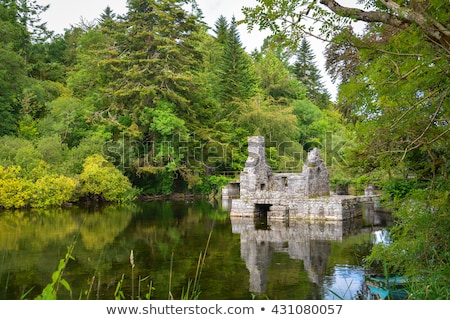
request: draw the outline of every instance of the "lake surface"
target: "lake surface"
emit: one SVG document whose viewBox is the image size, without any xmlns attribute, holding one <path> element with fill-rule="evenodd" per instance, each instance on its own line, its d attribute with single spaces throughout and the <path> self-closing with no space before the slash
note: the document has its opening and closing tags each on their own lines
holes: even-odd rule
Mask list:
<svg viewBox="0 0 450 320">
<path fill-rule="evenodd" d="M 251 219 L 230 219 L 226 203 L 213 204 L 203 200 L 189 201 L 156 201 L 117 206 L 54 209 L 50 210 L 0 211 L 0 299 L 35 299 L 50 281 L 60 262 L 72 244 L 74 260 L 70 260 L 62 276 L 70 286 L 71 292 L 60 286 L 57 299 L 114 299 L 118 283 L 124 278 L 120 288 L 126 299 L 144 299 L 152 285 L 151 299 L 168 299 L 170 294 L 177 300 L 195 277 L 200 254 L 207 251 L 200 277 L 200 299 L 232 300 L 236 299 L 307 300 L 354 299 L 364 289 L 362 261 L 376 241 L 383 241 L 384 229 L 390 222 L 390 215 L 366 207 L 362 218 L 344 222 L 270 221 L 255 221 Z M 134 269 L 130 262 L 130 252 L 133 251 Z"/>
</svg>

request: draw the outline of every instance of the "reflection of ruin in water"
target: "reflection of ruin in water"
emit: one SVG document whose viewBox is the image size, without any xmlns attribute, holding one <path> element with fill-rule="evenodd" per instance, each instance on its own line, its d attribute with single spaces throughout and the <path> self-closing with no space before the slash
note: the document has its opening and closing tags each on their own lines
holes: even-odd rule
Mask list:
<svg viewBox="0 0 450 320">
<path fill-rule="evenodd" d="M 308 275 L 310 282 L 321 288 L 326 274 L 328 260 L 331 253 L 331 241 L 342 241 L 344 237 L 361 233 L 368 233 L 373 231 L 373 226 L 380 223 L 385 225 L 388 216 L 379 215 L 375 210 L 373 204 L 365 204 L 363 218 L 350 219 L 339 221 L 311 221 L 295 219 L 282 221 L 274 219 L 267 219 L 267 214 L 261 213 L 258 218 L 231 217 L 232 229 L 233 233 L 240 234 L 241 252 L 241 257 L 250 273 L 250 292 L 260 294 L 266 291 L 268 270 L 274 253 L 287 253 L 291 259 L 302 260 L 304 268 Z M 363 225 L 370 226 L 363 229 Z M 315 299 L 322 299 L 318 295 Z"/>
<path fill-rule="evenodd" d="M 250 291 L 258 294 L 266 292 L 267 275 L 273 254 L 280 252 L 287 253 L 291 259 L 302 261 L 311 283 L 319 289 L 312 294 L 315 298 L 320 299 L 320 288 L 323 288 L 332 241 L 342 241 L 345 236 L 374 230 L 364 230 L 362 224 L 372 226 L 384 221 L 376 214 L 374 204 L 379 201 L 379 195 L 375 194 L 373 185 L 366 186 L 364 196 L 332 194 L 330 188 L 329 173 L 319 151 L 316 147 L 308 153 L 301 173 L 286 172 L 275 174 L 270 167 L 265 154 L 265 140 L 263 136 L 248 137 L 248 157 L 237 181 L 231 182 L 222 189 L 222 197 L 223 207 L 230 211 L 233 233 L 240 233 L 241 249 L 241 256 L 250 273 Z"/>
</svg>

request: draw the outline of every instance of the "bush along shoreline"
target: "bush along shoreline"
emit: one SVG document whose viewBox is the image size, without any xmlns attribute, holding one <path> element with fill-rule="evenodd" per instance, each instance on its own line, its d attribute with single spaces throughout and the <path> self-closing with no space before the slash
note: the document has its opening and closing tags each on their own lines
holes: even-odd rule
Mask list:
<svg viewBox="0 0 450 320">
<path fill-rule="evenodd" d="M 115 202 L 119 203 L 131 201 L 137 198 L 138 191 L 124 175 L 101 155 L 95 153 L 84 160 L 82 172 L 78 175 L 67 176 L 53 172 L 48 165 L 43 161 L 30 171 L 20 166 L 0 167 L 0 208 L 7 209 L 38 208 L 57 207 L 65 206 L 79 202 Z"/>
<path fill-rule="evenodd" d="M 0 209 L 48 208 L 53 207 L 65 207 L 77 204 L 102 203 L 121 203 L 134 201 L 171 200 L 193 200 L 194 198 L 213 199 L 220 195 L 220 190 L 228 181 L 226 177 L 214 176 L 206 177 L 201 185 L 189 192 L 174 192 L 166 194 L 147 194 L 132 184 L 130 179 L 100 154 L 94 154 L 85 158 L 80 174 L 65 175 L 54 171 L 47 163 L 42 160 L 31 170 L 15 165 L 5 167 L 0 164 Z"/>
</svg>

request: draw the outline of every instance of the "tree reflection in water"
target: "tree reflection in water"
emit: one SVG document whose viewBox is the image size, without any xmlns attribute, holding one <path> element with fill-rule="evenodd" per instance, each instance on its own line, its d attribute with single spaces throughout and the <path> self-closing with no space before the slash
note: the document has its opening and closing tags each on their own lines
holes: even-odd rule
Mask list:
<svg viewBox="0 0 450 320">
<path fill-rule="evenodd" d="M 369 252 L 374 240 L 373 232 L 382 228 L 389 219 L 366 207 L 363 219 L 348 221 L 329 222 L 283 221 L 258 221 L 230 218 L 226 207 L 200 200 L 191 202 L 179 201 L 156 201 L 119 206 L 0 212 L 0 299 L 18 299 L 28 291 L 27 299 L 34 299 L 50 281 L 59 261 L 65 254 L 69 245 L 76 241 L 73 253 L 75 260 L 70 261 L 63 275 L 70 284 L 74 297 L 85 297 L 85 291 L 91 288 L 90 299 L 114 299 L 114 291 L 121 278 L 125 274 L 122 289 L 126 298 L 131 298 L 132 289 L 131 270 L 129 259 L 130 251 L 134 252 L 136 287 L 139 278 L 151 281 L 156 290 L 152 294 L 152 299 L 168 299 L 170 264 L 173 256 L 171 290 L 175 299 L 179 299 L 189 280 L 195 277 L 199 253 L 204 250 L 211 229 L 212 234 L 200 281 L 202 299 L 247 299 L 256 298 L 283 299 L 331 299 L 336 298 L 329 292 L 348 289 L 353 293 L 360 284 L 362 258 Z M 57 299 L 71 299 L 62 292 Z M 353 295 L 345 294 L 344 299 L 351 299 Z M 148 283 L 141 282 L 141 287 L 145 289 Z"/>
</svg>

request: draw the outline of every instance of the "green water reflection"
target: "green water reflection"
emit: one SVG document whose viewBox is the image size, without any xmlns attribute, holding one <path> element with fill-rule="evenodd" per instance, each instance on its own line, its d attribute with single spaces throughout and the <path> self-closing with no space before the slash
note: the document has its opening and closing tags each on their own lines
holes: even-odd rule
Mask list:
<svg viewBox="0 0 450 320">
<path fill-rule="evenodd" d="M 353 294 L 361 285 L 362 272 L 361 263 L 363 256 L 368 253 L 374 240 L 373 232 L 374 218 L 344 224 L 340 223 L 275 222 L 262 229 L 254 221 L 243 219 L 230 219 L 227 211 L 218 204 L 214 205 L 206 201 L 157 201 L 129 205 L 88 208 L 75 207 L 62 209 L 19 211 L 4 211 L 0 213 L 0 299 L 18 299 L 27 292 L 26 299 L 34 299 L 51 280 L 51 276 L 71 244 L 75 243 L 72 254 L 76 259 L 70 262 L 64 273 L 64 277 L 71 286 L 72 293 L 62 289 L 58 291 L 58 299 L 113 299 L 117 284 L 124 274 L 123 291 L 126 298 L 131 298 L 132 289 L 136 299 L 139 292 L 143 298 L 151 281 L 153 287 L 151 299 L 167 299 L 170 291 L 175 299 L 179 299 L 189 280 L 195 277 L 199 255 L 204 250 L 210 232 L 211 238 L 200 282 L 202 299 L 246 299 L 259 298 L 280 299 L 330 299 L 337 298 L 328 290 L 338 291 L 341 284 L 350 283 Z M 134 253 L 135 266 L 133 282 L 130 261 L 130 250 Z M 351 300 L 352 294 L 344 297 Z"/>
</svg>

